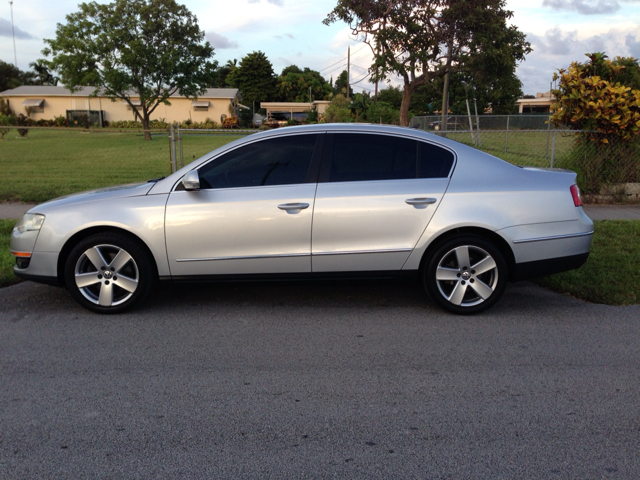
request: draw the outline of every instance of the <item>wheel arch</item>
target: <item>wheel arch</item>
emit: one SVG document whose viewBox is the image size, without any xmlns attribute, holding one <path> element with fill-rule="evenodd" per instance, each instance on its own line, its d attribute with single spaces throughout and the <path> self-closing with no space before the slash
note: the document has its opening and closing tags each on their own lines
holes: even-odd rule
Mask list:
<svg viewBox="0 0 640 480">
<path fill-rule="evenodd" d="M 465 235 L 472 235 L 480 237 L 492 243 L 500 252 L 506 261 L 510 280 L 515 271 L 515 257 L 513 252 L 507 241 L 501 236 L 495 232 L 481 227 L 459 227 L 442 233 L 430 243 L 421 259 L 419 271 L 424 273 L 424 270 L 434 252 L 444 243 L 454 238 Z"/>
<path fill-rule="evenodd" d="M 115 233 L 123 235 L 136 242 L 144 249 L 153 261 L 152 265 L 156 276 L 158 276 L 158 267 L 154 256 L 152 252 L 143 240 L 138 236 L 125 229 L 111 226 L 94 226 L 78 231 L 67 240 L 62 248 L 58 257 L 57 266 L 57 276 L 61 285 L 65 285 L 65 265 L 69 256 L 75 245 L 86 238 L 96 234 L 109 233 Z"/>
</svg>

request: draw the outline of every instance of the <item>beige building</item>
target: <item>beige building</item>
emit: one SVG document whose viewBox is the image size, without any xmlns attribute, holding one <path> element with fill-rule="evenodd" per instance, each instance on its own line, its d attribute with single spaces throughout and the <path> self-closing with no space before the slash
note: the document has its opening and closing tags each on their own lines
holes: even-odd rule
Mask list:
<svg viewBox="0 0 640 480">
<path fill-rule="evenodd" d="M 535 99 L 520 99 L 516 101 L 519 109 L 519 113 L 546 113 L 551 111 L 551 106 L 555 100 L 550 91 L 544 93 L 537 93 Z"/>
<path fill-rule="evenodd" d="M 133 109 L 124 101 L 120 99 L 113 101 L 103 96 L 89 96 L 95 91 L 95 87 L 84 87 L 73 93 L 64 87 L 52 86 L 21 86 L 14 89 L 0 92 L 0 96 L 9 102 L 9 106 L 15 114 L 26 114 L 29 108 L 29 115 L 33 120 L 50 119 L 60 116 L 67 117 L 67 112 L 78 111 L 100 112 L 102 119 L 109 122 L 127 120 L 135 120 Z M 163 120 L 167 122 L 180 122 L 190 119 L 195 122 L 202 122 L 208 118 L 216 122 L 221 122 L 222 116 L 229 116 L 235 114 L 240 98 L 239 89 L 221 89 L 211 88 L 194 100 L 178 95 L 170 96 L 170 105 L 159 104 L 151 115 L 151 120 Z M 140 99 L 132 95 L 131 100 L 134 105 L 140 105 Z"/>
<path fill-rule="evenodd" d="M 315 108 L 318 111 L 319 115 L 323 115 L 331 101 L 318 100 L 310 103 L 302 102 L 261 102 L 259 107 L 266 109 L 266 113 L 267 119 L 272 118 L 276 118 L 284 116 L 290 119 L 296 119 L 299 117 L 304 117 L 307 112 Z"/>
</svg>

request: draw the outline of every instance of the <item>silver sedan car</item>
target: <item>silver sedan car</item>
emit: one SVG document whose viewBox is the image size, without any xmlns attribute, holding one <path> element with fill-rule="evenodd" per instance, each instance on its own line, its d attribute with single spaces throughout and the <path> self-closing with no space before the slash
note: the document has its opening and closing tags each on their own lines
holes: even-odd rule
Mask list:
<svg viewBox="0 0 640 480">
<path fill-rule="evenodd" d="M 325 124 L 287 128 L 251 135 L 213 151 L 166 178 L 83 193 L 56 199 L 31 209 L 15 226 L 10 245 L 16 260 L 14 274 L 23 279 L 64 286 L 82 306 L 99 313 L 117 313 L 142 302 L 157 280 L 295 279 L 302 277 L 386 277 L 409 275 L 420 280 L 435 303 L 458 315 L 481 312 L 498 302 L 508 282 L 577 268 L 588 259 L 594 224 L 583 211 L 574 171 L 517 167 L 465 145 L 413 129 L 359 124 Z"/>
</svg>

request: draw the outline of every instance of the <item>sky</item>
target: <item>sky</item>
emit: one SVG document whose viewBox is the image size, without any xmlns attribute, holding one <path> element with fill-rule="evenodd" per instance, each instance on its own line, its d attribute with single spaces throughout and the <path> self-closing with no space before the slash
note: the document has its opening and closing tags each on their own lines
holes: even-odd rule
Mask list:
<svg viewBox="0 0 640 480">
<path fill-rule="evenodd" d="M 265 53 L 279 74 L 284 67 L 293 64 L 319 71 L 327 80 L 334 79 L 346 68 L 348 47 L 351 51 L 351 79 L 355 91 L 373 90 L 375 86 L 367 81 L 367 69 L 371 63 L 371 53 L 368 47 L 352 36 L 346 24 L 341 23 L 325 26 L 321 22 L 336 5 L 336 0 L 181 0 L 197 16 L 200 27 L 215 49 L 215 59 L 222 64 L 234 59 L 240 60 L 248 53 L 260 50 Z M 507 0 L 507 9 L 514 13 L 510 21 L 525 33 L 534 51 L 517 67 L 517 74 L 523 84 L 523 93 L 548 92 L 554 71 L 568 67 L 572 61 L 585 61 L 585 53 L 603 51 L 611 58 L 618 56 L 640 57 L 640 0 Z M 12 64 L 16 55 L 20 70 L 28 70 L 30 62 L 42 57 L 43 39 L 55 37 L 56 23 L 65 23 L 65 16 L 78 10 L 79 0 L 13 0 L 13 22 L 15 33 L 15 57 L 12 38 L 11 8 L 9 0 L 0 0 L 0 59 Z M 391 80 L 391 84 L 400 85 L 399 80 Z M 110 0 L 98 0 L 98 3 L 110 3 Z"/>
</svg>

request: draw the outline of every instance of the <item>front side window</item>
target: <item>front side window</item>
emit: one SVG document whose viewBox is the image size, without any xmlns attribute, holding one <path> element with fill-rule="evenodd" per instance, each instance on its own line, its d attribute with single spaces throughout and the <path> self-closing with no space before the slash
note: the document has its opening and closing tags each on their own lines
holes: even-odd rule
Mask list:
<svg viewBox="0 0 640 480">
<path fill-rule="evenodd" d="M 259 141 L 236 149 L 222 156 L 199 169 L 200 185 L 202 189 L 232 188 L 297 184 L 305 183 L 318 135 L 297 135 Z"/>
<path fill-rule="evenodd" d="M 439 178 L 448 176 L 454 158 L 452 153 L 440 147 L 411 139 L 386 135 L 366 134 L 340 134 L 333 134 L 333 144 L 331 158 L 331 167 L 329 175 L 329 182 L 369 181 L 426 178 Z"/>
</svg>

